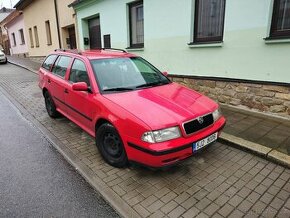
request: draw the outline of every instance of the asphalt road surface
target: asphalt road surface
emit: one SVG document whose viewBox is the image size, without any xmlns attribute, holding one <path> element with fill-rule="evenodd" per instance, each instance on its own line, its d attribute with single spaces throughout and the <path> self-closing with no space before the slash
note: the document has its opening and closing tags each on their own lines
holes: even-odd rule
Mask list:
<svg viewBox="0 0 290 218">
<path fill-rule="evenodd" d="M 88 184 L 62 157 L 45 138 L 42 134 L 35 129 L 29 122 L 24 119 L 18 111 L 0 91 L 0 217 L 118 217 L 118 215 Z"/>
</svg>

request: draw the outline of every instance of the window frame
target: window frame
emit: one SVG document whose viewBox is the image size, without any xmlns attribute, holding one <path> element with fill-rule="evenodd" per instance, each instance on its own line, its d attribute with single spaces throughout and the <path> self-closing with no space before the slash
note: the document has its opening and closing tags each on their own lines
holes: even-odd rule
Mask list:
<svg viewBox="0 0 290 218">
<path fill-rule="evenodd" d="M 198 22 L 200 18 L 199 14 L 199 4 L 201 0 L 195 0 L 194 3 L 194 13 L 193 18 L 194 16 L 193 28 L 192 41 L 190 44 L 190 45 L 195 44 L 206 44 L 215 43 L 219 43 L 223 42 L 224 33 L 225 21 L 225 20 L 226 0 L 224 0 L 223 14 L 222 19 L 222 32 L 221 36 L 209 37 L 199 38 L 197 37 L 198 27 Z"/>
<path fill-rule="evenodd" d="M 16 47 L 16 37 L 14 32 L 12 33 L 11 34 L 13 42 L 13 47 Z"/>
<path fill-rule="evenodd" d="M 144 48 L 144 17 L 144 5 L 143 0 L 139 0 L 137 1 L 131 2 L 127 4 L 128 6 L 129 22 L 129 48 Z M 133 43 L 133 39 L 132 34 L 133 36 L 132 23 L 132 16 L 131 11 L 132 7 L 135 7 L 140 5 L 142 5 L 143 9 L 143 43 Z"/>
<path fill-rule="evenodd" d="M 279 39 L 290 38 L 290 30 L 280 31 L 277 30 L 278 18 L 279 11 L 279 7 L 281 2 L 281 0 L 274 0 L 273 5 L 272 15 L 271 22 L 269 37 L 267 38 L 274 39 Z"/>
<path fill-rule="evenodd" d="M 22 28 L 18 30 L 19 32 L 20 37 L 21 41 L 21 44 L 19 45 L 25 45 L 25 41 L 24 32 L 23 28 Z"/>
<path fill-rule="evenodd" d="M 51 21 L 47 20 L 45 22 L 46 35 L 47 39 L 47 45 L 52 45 L 52 40 L 51 29 L 50 22 Z"/>
<path fill-rule="evenodd" d="M 34 32 L 35 42 L 35 46 L 38 47 L 40 46 L 39 43 L 38 29 L 37 26 L 34 26 L 33 28 Z"/>
<path fill-rule="evenodd" d="M 28 31 L 29 31 L 30 43 L 30 47 L 33 48 L 34 48 L 34 44 L 33 35 L 32 28 L 29 28 Z"/>
</svg>

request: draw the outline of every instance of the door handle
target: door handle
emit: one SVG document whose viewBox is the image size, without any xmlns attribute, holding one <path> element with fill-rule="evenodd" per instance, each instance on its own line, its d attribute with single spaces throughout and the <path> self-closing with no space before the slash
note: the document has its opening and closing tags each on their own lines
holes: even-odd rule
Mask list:
<svg viewBox="0 0 290 218">
<path fill-rule="evenodd" d="M 49 85 L 51 82 L 51 80 L 49 78 L 48 81 Z"/>
<path fill-rule="evenodd" d="M 69 94 L 68 89 L 64 89 L 64 93 L 68 94 L 68 92 Z"/>
</svg>

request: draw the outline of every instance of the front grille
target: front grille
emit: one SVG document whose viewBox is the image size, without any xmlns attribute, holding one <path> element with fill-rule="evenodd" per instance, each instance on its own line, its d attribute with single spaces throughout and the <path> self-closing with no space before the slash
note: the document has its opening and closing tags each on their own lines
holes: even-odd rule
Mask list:
<svg viewBox="0 0 290 218">
<path fill-rule="evenodd" d="M 198 118 L 194 120 L 187 122 L 183 124 L 184 129 L 187 135 L 191 134 L 207 127 L 213 124 L 213 115 L 211 114 L 207 114 L 209 115 L 201 116 L 202 119 L 203 117 L 203 122 L 199 122 L 198 119 Z"/>
</svg>

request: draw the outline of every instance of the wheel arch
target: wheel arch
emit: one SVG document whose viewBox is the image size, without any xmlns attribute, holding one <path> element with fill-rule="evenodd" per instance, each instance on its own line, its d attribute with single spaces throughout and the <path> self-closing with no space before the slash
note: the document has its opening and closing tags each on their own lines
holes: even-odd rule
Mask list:
<svg viewBox="0 0 290 218">
<path fill-rule="evenodd" d="M 109 123 L 110 124 L 116 128 L 113 124 L 112 122 L 111 122 L 107 119 L 103 118 L 99 118 L 96 122 L 95 127 L 95 133 L 97 131 L 99 127 L 105 123 Z"/>
</svg>

